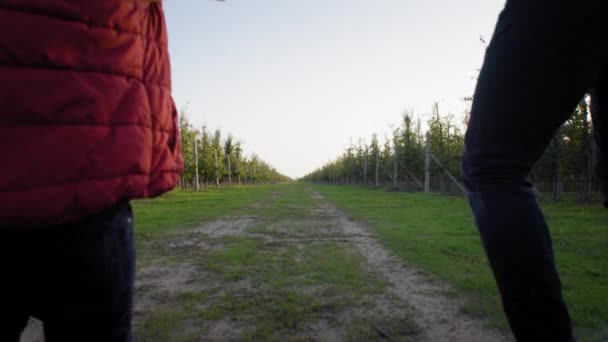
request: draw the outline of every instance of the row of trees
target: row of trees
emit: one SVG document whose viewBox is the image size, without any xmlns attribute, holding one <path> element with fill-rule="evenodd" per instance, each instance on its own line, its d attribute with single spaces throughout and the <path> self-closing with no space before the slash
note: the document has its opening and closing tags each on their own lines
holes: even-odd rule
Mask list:
<svg viewBox="0 0 608 342">
<path fill-rule="evenodd" d="M 345 183 L 375 183 L 375 170 L 377 162 L 379 170 L 379 183 L 394 182 L 395 174 L 403 176 L 396 181 L 415 180 L 420 180 L 424 179 L 425 163 L 425 136 L 422 132 L 421 121 L 413 112 L 405 111 L 402 116 L 400 124 L 397 128 L 393 129 L 391 136 L 385 136 L 382 143 L 375 132 L 367 143 L 361 138 L 357 144 L 351 143 L 339 157 L 304 177 L 303 180 Z M 431 117 L 428 123 L 431 152 L 441 160 L 445 168 L 455 174 L 459 174 L 459 159 L 463 144 L 463 134 L 453 115 L 441 115 L 438 104 L 434 104 Z"/>
<path fill-rule="evenodd" d="M 180 134 L 184 163 L 184 171 L 182 176 L 181 187 L 186 188 L 190 186 L 197 188 L 200 183 L 204 188 L 211 184 L 217 187 L 221 185 L 275 183 L 290 180 L 287 176 L 283 175 L 269 164 L 261 159 L 254 153 L 247 156 L 243 149 L 242 143 L 229 134 L 225 139 L 219 129 L 212 131 L 204 125 L 199 129 L 194 127 L 190 122 L 187 116 L 186 110 L 182 109 L 179 118 Z"/>
<path fill-rule="evenodd" d="M 304 177 L 302 180 L 337 183 L 394 184 L 408 182 L 419 188 L 423 187 L 425 176 L 425 153 L 426 135 L 430 144 L 430 154 L 437 159 L 432 161 L 432 171 L 440 184 L 436 186 L 443 192 L 450 180 L 448 174 L 460 180 L 460 161 L 468 117 L 465 113 L 463 122 L 458 122 L 452 114 L 441 114 L 438 104 L 434 104 L 427 123 L 428 131 L 423 135 L 421 121 L 413 112 L 404 112 L 400 123 L 382 143 L 374 133 L 368 143 L 360 139 L 357 144 L 351 143 L 339 157 Z M 592 145 L 591 138 L 591 128 L 586 101 L 581 101 L 572 116 L 556 132 L 545 153 L 533 169 L 532 176 L 543 191 L 553 191 L 557 200 L 566 185 L 568 191 L 578 191 L 590 196 L 592 175 L 591 168 Z"/>
</svg>

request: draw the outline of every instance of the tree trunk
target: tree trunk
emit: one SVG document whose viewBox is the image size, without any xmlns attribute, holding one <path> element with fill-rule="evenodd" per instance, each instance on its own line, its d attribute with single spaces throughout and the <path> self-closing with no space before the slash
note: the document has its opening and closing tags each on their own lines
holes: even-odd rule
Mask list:
<svg viewBox="0 0 608 342">
<path fill-rule="evenodd" d="M 240 166 L 240 162 L 239 161 L 240 157 L 237 153 L 237 162 L 236 166 L 237 170 L 237 184 L 240 185 L 241 185 L 241 177 Z"/>
<path fill-rule="evenodd" d="M 429 193 L 430 191 L 430 152 L 431 148 L 430 143 L 430 133 L 428 132 L 426 133 L 425 150 L 425 170 L 424 185 L 424 189 L 425 193 Z"/>
<path fill-rule="evenodd" d="M 218 166 L 218 159 L 217 150 L 215 150 L 215 172 L 216 188 L 219 187 L 219 183 Z"/>
<path fill-rule="evenodd" d="M 197 139 L 195 136 L 194 143 L 194 149 L 195 169 L 195 189 L 198 193 L 199 189 L 199 174 L 198 155 L 198 146 Z"/>
<path fill-rule="evenodd" d="M 231 155 L 229 154 L 227 159 L 228 165 L 228 181 L 230 187 L 232 185 L 231 172 Z"/>
<path fill-rule="evenodd" d="M 393 183 L 396 187 L 398 183 L 398 164 L 397 155 L 397 151 L 396 146 L 394 150 L 393 167 L 394 167 L 393 172 Z"/>
<path fill-rule="evenodd" d="M 379 152 L 376 153 L 376 158 L 375 175 L 375 186 L 378 187 L 379 185 L 379 166 L 380 168 L 379 159 Z"/>
<path fill-rule="evenodd" d="M 366 152 L 364 163 L 363 176 L 363 182 L 366 186 L 367 184 L 367 178 L 368 160 L 368 156 Z"/>
</svg>

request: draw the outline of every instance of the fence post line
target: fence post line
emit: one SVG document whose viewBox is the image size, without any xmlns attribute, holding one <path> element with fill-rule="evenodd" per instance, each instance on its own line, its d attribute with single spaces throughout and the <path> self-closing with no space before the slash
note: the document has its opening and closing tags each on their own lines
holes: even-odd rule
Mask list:
<svg viewBox="0 0 608 342">
<path fill-rule="evenodd" d="M 228 178 L 229 186 L 233 185 L 232 184 L 231 167 L 231 153 L 229 153 L 228 156 L 227 160 L 228 162 Z"/>
<path fill-rule="evenodd" d="M 240 155 L 237 150 L 236 157 L 236 161 L 237 179 L 237 184 L 240 185 L 241 185 L 241 180 L 240 163 Z"/>
<path fill-rule="evenodd" d="M 216 183 L 216 187 L 219 187 L 218 167 L 218 154 L 217 149 L 214 149 L 215 163 L 215 173 Z"/>
<path fill-rule="evenodd" d="M 367 185 L 367 178 L 368 160 L 368 154 L 366 150 L 365 155 L 364 167 L 363 174 L 363 181 L 364 185 Z"/>
<path fill-rule="evenodd" d="M 431 152 L 430 156 L 432 160 L 433 160 L 450 179 L 453 183 L 457 185 L 460 190 L 465 194 L 468 192 L 466 190 L 458 181 L 443 165 Z"/>
<path fill-rule="evenodd" d="M 430 141 L 430 132 L 427 131 L 426 135 L 425 136 L 425 170 L 424 189 L 425 193 L 429 193 L 430 191 L 430 154 L 431 150 Z"/>
<path fill-rule="evenodd" d="M 197 138 L 195 135 L 194 144 L 194 150 L 195 170 L 195 189 L 198 193 L 199 189 L 199 174 L 198 155 L 198 145 Z"/>
<path fill-rule="evenodd" d="M 394 155 L 393 162 L 394 166 L 393 175 L 393 183 L 396 187 L 398 183 L 398 169 L 397 150 L 397 146 L 395 143 L 394 150 Z"/>
<path fill-rule="evenodd" d="M 378 150 L 376 154 L 376 158 L 375 173 L 375 186 L 378 187 L 379 185 L 379 150 Z"/>
<path fill-rule="evenodd" d="M 420 189 L 424 189 L 424 184 L 418 180 L 418 179 L 406 166 L 406 165 L 400 162 L 400 165 L 403 167 L 407 174 L 408 175 L 414 180 L 419 187 Z"/>
</svg>

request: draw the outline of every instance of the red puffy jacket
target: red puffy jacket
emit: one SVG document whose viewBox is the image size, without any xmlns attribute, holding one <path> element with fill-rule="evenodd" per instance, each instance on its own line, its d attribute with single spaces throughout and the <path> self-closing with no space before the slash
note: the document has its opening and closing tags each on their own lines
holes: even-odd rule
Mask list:
<svg viewBox="0 0 608 342">
<path fill-rule="evenodd" d="M 80 219 L 109 207 L 120 200 L 156 196 L 173 188 L 177 183 L 182 169 L 176 111 L 171 95 L 170 70 L 165 23 L 161 4 L 132 0 L 0 0 L 0 161 L 0 228 L 49 226 Z"/>
</svg>

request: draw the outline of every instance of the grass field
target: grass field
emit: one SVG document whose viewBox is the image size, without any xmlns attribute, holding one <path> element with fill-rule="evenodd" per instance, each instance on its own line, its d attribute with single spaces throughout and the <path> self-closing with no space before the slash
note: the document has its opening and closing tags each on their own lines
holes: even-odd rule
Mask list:
<svg viewBox="0 0 608 342">
<path fill-rule="evenodd" d="M 494 324 L 506 328 L 506 321 L 502 313 L 497 292 L 465 199 L 460 197 L 446 197 L 416 193 L 401 193 L 350 186 L 320 186 L 315 186 L 324 196 L 358 220 L 364 221 L 377 232 L 384 245 L 407 263 L 415 266 L 439 279 L 453 285 L 453 295 L 466 298 L 463 310 L 468 314 L 479 317 L 489 317 Z M 570 201 L 557 203 L 545 201 L 542 205 L 552 232 L 556 257 L 564 288 L 565 297 L 574 322 L 576 333 L 581 341 L 593 340 L 604 341 L 608 319 L 608 212 L 598 204 L 590 205 Z"/>
<path fill-rule="evenodd" d="M 135 332 L 138 341 L 177 341 L 220 340 L 318 340 L 337 334 L 348 340 L 380 340 L 381 336 L 371 327 L 378 326 L 403 340 L 416 332 L 416 327 L 407 313 L 408 305 L 384 292 L 384 282 L 372 271 L 365 269 L 361 256 L 348 244 L 334 241 L 339 235 L 330 219 L 315 213 L 317 204 L 301 185 L 282 185 L 273 187 L 232 188 L 199 193 L 175 192 L 159 199 L 134 203 L 138 244 L 138 281 L 136 285 Z M 382 302 L 382 311 L 376 308 Z"/>
<path fill-rule="evenodd" d="M 155 199 L 132 201 L 134 213 L 136 243 L 138 260 L 142 262 L 146 261 L 150 253 L 149 242 L 153 242 L 168 236 L 178 234 L 204 222 L 235 213 L 248 205 L 258 202 L 269 196 L 273 190 L 272 186 L 263 186 L 247 186 L 227 188 L 215 188 L 211 187 L 201 192 L 175 190 Z"/>
<path fill-rule="evenodd" d="M 210 187 L 200 192 L 175 190 L 156 199 L 135 201 L 132 202 L 137 226 L 136 233 L 139 237 L 154 236 L 173 233 L 225 215 L 233 214 L 246 206 L 261 201 L 277 188 L 270 185 L 260 185 L 258 186 L 241 186 L 229 188 L 218 188 Z"/>
<path fill-rule="evenodd" d="M 504 331 L 506 324 L 492 277 L 467 205 L 464 198 L 395 192 L 351 186 L 291 184 L 287 185 L 212 189 L 199 193 L 176 191 L 154 200 L 134 202 L 138 250 L 138 292 L 151 306 L 136 314 L 136 337 L 143 341 L 194 341 L 201 336 L 250 340 L 279 339 L 306 340 L 329 334 L 352 340 L 381 340 L 374 328 L 379 324 L 404 340 L 414 339 L 417 330 L 406 303 L 399 302 L 386 291 L 384 280 L 367 265 L 345 235 L 337 229 L 332 217 L 319 212 L 320 202 L 310 194 L 316 190 L 352 218 L 368 227 L 389 251 L 438 282 L 450 285 L 447 295 L 462 302 L 462 312 L 471 316 L 489 319 L 489 324 Z M 546 200 L 542 205 L 552 230 L 558 265 L 564 286 L 565 295 L 579 341 L 605 341 L 608 316 L 608 213 L 598 205 L 588 205 L 570 201 L 556 203 Z M 378 303 L 393 303 L 391 310 L 377 309 Z M 221 335 L 232 330 L 237 335 Z"/>
</svg>

